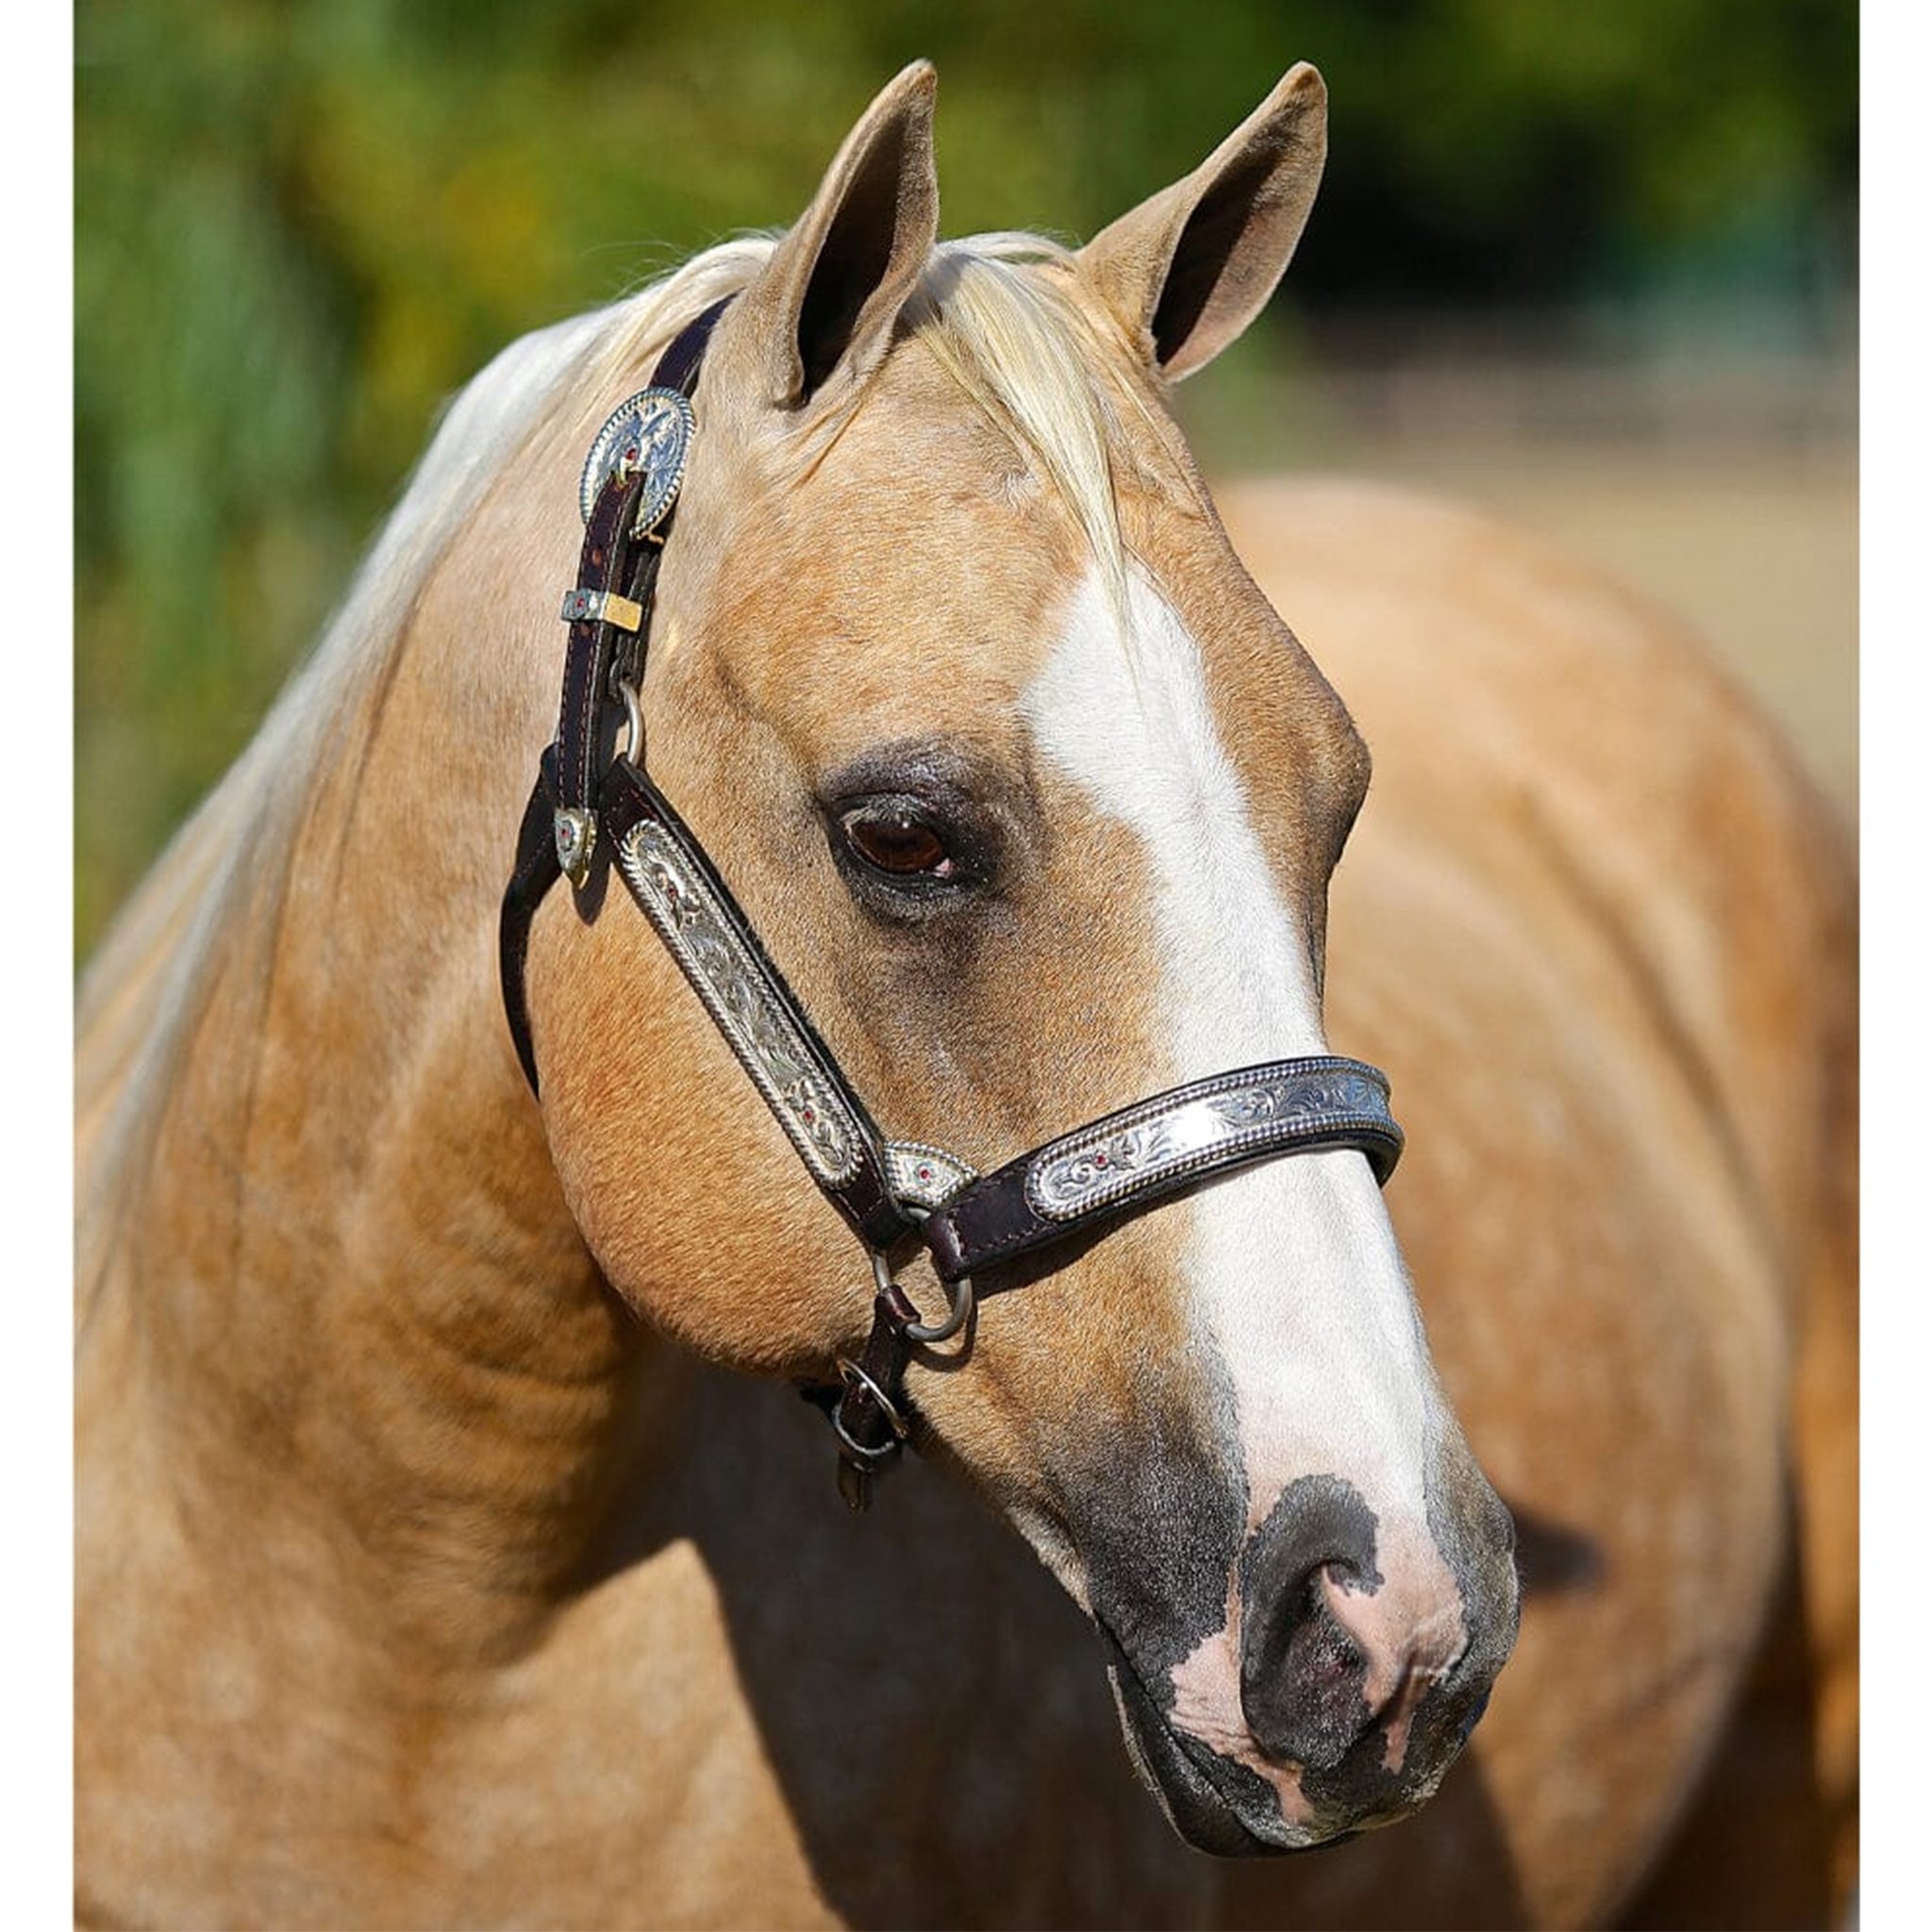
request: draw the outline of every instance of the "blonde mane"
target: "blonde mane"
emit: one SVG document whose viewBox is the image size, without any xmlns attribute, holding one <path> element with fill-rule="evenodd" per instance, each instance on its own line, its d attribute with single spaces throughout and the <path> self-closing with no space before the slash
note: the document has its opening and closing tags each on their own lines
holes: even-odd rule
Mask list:
<svg viewBox="0 0 1932 1932">
<path fill-rule="evenodd" d="M 76 1203 L 83 1244 L 77 1273 L 83 1302 L 110 1240 L 111 1204 L 129 1198 L 123 1180 L 162 1115 L 159 1100 L 217 975 L 220 946 L 248 941 L 257 958 L 239 966 L 266 979 L 288 885 L 290 858 L 324 758 L 367 742 L 425 581 L 490 484 L 554 409 L 580 391 L 607 392 L 699 309 L 746 285 L 769 258 L 775 238 L 760 235 L 720 243 L 614 305 L 529 335 L 502 352 L 457 397 L 331 622 L 240 758 L 178 833 L 112 926 L 84 975 L 77 1001 L 76 1132 L 100 1142 L 88 1167 L 91 1199 Z M 901 320 L 1078 522 L 1111 593 L 1124 599 L 1125 565 L 1115 511 L 1114 465 L 1123 444 L 1123 410 L 1145 407 L 1122 373 L 1124 358 L 1088 322 L 1052 269 L 1066 267 L 1071 251 L 1039 235 L 999 232 L 940 244 Z"/>
</svg>

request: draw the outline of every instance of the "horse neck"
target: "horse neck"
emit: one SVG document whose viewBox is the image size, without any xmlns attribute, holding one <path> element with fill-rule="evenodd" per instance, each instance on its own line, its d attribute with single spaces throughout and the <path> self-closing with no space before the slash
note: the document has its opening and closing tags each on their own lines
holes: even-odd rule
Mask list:
<svg viewBox="0 0 1932 1932">
<path fill-rule="evenodd" d="M 148 1419 L 127 1454 L 164 1456 L 172 1483 L 217 1520 L 306 1524 L 368 1613 L 445 1651 L 512 1652 L 538 1628 L 580 1563 L 638 1380 L 658 1358 L 603 1285 L 562 1199 L 538 1115 L 511 1055 L 496 986 L 494 909 L 529 773 L 553 707 L 544 638 L 530 625 L 530 560 L 512 542 L 462 545 L 428 578 L 391 661 L 337 713 L 311 723 L 329 741 L 289 821 L 287 859 L 246 883 L 206 963 L 205 1002 L 145 1128 L 147 1161 L 140 1187 L 125 1191 L 82 1354 L 84 1425 L 91 1357 L 94 1398 Z"/>
</svg>

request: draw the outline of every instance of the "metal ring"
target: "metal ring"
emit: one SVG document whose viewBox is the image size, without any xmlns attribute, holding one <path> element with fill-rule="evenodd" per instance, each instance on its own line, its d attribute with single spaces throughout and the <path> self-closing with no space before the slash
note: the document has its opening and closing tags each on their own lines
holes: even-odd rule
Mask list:
<svg viewBox="0 0 1932 1932">
<path fill-rule="evenodd" d="M 644 733 L 639 696 L 633 683 L 626 681 L 619 684 L 618 691 L 625 708 L 628 736 L 622 757 L 635 768 L 641 771 L 643 765 Z"/>
<path fill-rule="evenodd" d="M 897 1448 L 909 1435 L 909 1424 L 888 1395 L 860 1365 L 849 1357 L 841 1357 L 837 1358 L 838 1371 L 848 1391 L 857 1388 L 863 1391 L 879 1407 L 895 1440 L 890 1444 L 875 1448 L 858 1443 L 846 1431 L 835 1407 L 831 1417 L 833 1427 L 841 1441 L 855 1455 L 864 1459 L 881 1458 L 896 1452 Z"/>
<path fill-rule="evenodd" d="M 885 1443 L 875 1448 L 858 1442 L 846 1429 L 835 1411 L 831 1418 L 831 1424 L 844 1458 L 867 1472 L 884 1466 L 902 1453 L 902 1441 L 896 1437 L 889 1438 Z"/>
<path fill-rule="evenodd" d="M 962 1277 L 958 1282 L 947 1286 L 948 1313 L 941 1323 L 929 1324 L 915 1322 L 904 1324 L 903 1332 L 914 1344 L 930 1345 L 950 1340 L 960 1331 L 974 1308 L 974 1295 L 969 1277 Z M 883 1254 L 874 1249 L 871 1256 L 876 1292 L 887 1297 L 894 1285 L 888 1261 Z"/>
<path fill-rule="evenodd" d="M 934 1324 L 908 1324 L 904 1331 L 909 1340 L 921 1345 L 930 1345 L 950 1340 L 962 1329 L 974 1310 L 974 1297 L 970 1278 L 962 1276 L 959 1280 L 947 1286 L 949 1311 L 944 1321 Z"/>
</svg>

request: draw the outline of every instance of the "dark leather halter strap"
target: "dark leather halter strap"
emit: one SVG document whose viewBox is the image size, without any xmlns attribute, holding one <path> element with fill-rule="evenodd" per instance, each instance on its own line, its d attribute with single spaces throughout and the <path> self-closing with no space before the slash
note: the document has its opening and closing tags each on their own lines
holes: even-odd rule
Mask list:
<svg viewBox="0 0 1932 1932">
<path fill-rule="evenodd" d="M 548 776 L 553 756 L 546 750 L 541 761 L 541 773 L 526 805 L 519 831 L 511 875 L 508 883 L 499 914 L 499 978 L 508 1027 L 522 1069 L 534 1095 L 540 1091 L 525 1004 L 525 971 L 531 926 L 536 909 L 561 874 L 552 836 L 554 783 Z"/>
<path fill-rule="evenodd" d="M 647 540 L 634 537 L 631 525 L 648 478 L 641 473 L 615 477 L 599 492 L 587 524 L 575 598 L 588 613 L 570 622 L 557 737 L 544 755 L 519 832 L 515 860 L 498 922 L 500 975 L 512 1039 L 532 1092 L 541 1091 L 523 987 L 528 939 L 536 909 L 563 873 L 557 835 L 558 811 L 575 809 L 595 825 L 598 787 L 614 767 L 616 741 L 625 720 L 619 687 L 641 683 L 658 561 L 675 509 L 675 503 Z M 707 308 L 667 348 L 654 372 L 651 386 L 693 394 L 710 336 L 729 298 Z M 639 623 L 631 629 L 602 615 L 614 591 L 638 608 Z M 594 856 L 594 832 L 583 852 L 586 862 Z"/>
<path fill-rule="evenodd" d="M 1385 1183 L 1400 1157 L 1403 1136 L 1387 1110 L 1388 1086 L 1377 1069 L 1339 1056 L 1317 1056 L 1271 1063 L 1185 1084 L 1105 1118 L 1014 1160 L 970 1185 L 927 1217 L 921 1230 L 941 1281 L 950 1281 L 1019 1257 L 1151 1201 L 1166 1197 L 1195 1179 L 1289 1153 L 1350 1147 L 1367 1154 L 1378 1180 Z"/>
<path fill-rule="evenodd" d="M 587 614 L 571 623 L 556 745 L 557 806 L 594 812 L 596 789 L 614 758 L 624 715 L 616 686 L 640 684 L 659 559 L 675 512 L 675 501 L 647 537 L 632 537 L 631 522 L 649 479 L 641 470 L 626 479 L 619 475 L 598 493 L 589 516 L 577 588 Z M 691 396 L 710 336 L 729 298 L 711 305 L 673 341 L 656 366 L 649 388 Z M 603 619 L 600 599 L 616 589 L 640 609 L 640 621 L 634 629 Z"/>
<path fill-rule="evenodd" d="M 1097 1229 L 1222 1174 L 1284 1154 L 1359 1149 L 1385 1183 L 1403 1150 L 1384 1075 L 1367 1063 L 1326 1055 L 1264 1063 L 1190 1082 L 1074 1130 L 983 1176 L 938 1147 L 887 1141 L 844 1076 L 705 851 L 645 772 L 636 694 L 642 676 L 659 558 L 671 527 L 703 352 L 727 297 L 683 329 L 660 358 L 651 385 L 606 425 L 585 487 L 586 531 L 577 584 L 564 601 L 569 628 L 558 724 L 524 815 L 499 924 L 500 970 L 508 1028 L 533 1093 L 540 1085 L 524 987 L 529 935 L 537 908 L 561 876 L 582 892 L 595 875 L 617 870 L 813 1177 L 874 1257 L 874 1321 L 860 1355 L 840 1360 L 841 1381 L 803 1391 L 825 1410 L 841 1443 L 841 1491 L 855 1507 L 865 1507 L 873 1475 L 894 1460 L 912 1424 L 903 1377 L 919 1348 L 948 1339 L 969 1322 L 975 1293 L 998 1290 L 1004 1265 Z M 954 1299 L 946 1320 L 924 1325 L 887 1261 L 917 1240 Z M 640 403 L 673 419 L 675 470 L 653 471 Z M 627 718 L 632 741 L 617 752 Z"/>
</svg>

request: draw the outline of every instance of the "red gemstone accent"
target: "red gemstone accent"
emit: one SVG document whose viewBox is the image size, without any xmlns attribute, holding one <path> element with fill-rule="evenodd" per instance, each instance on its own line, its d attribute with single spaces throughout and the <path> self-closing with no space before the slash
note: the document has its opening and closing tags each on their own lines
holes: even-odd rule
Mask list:
<svg viewBox="0 0 1932 1932">
<path fill-rule="evenodd" d="M 923 1180 L 929 1180 L 933 1177 L 931 1167 L 923 1165 L 917 1169 L 917 1177 Z"/>
<path fill-rule="evenodd" d="M 808 1124 L 815 1122 L 815 1111 L 808 1107 L 802 1109 L 802 1118 Z"/>
<path fill-rule="evenodd" d="M 1093 1163 L 1096 1168 L 1106 1168 L 1108 1164 L 1108 1158 L 1104 1152 L 1096 1154 L 1093 1159 Z"/>
</svg>

